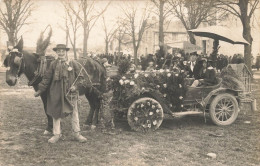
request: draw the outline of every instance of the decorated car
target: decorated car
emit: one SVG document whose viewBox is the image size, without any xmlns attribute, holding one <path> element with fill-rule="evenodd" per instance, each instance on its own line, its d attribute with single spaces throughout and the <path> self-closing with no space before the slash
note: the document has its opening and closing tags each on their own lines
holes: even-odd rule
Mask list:
<svg viewBox="0 0 260 166">
<path fill-rule="evenodd" d="M 187 78 L 185 71 L 173 71 L 161 69 L 159 70 L 130 72 L 112 77 L 112 83 L 113 97 L 110 103 L 110 105 L 116 114 L 126 115 L 128 123 L 133 130 L 138 131 L 144 131 L 155 130 L 159 128 L 164 118 L 165 114 L 168 114 L 172 116 L 179 116 L 195 114 L 204 114 L 204 116 L 208 113 L 212 121 L 217 125 L 223 126 L 232 124 L 237 119 L 240 109 L 239 107 L 245 93 L 244 85 L 234 71 L 230 69 L 224 69 L 222 73 L 218 75 L 218 83 L 213 86 L 208 86 L 190 87 L 194 80 L 193 78 Z"/>
</svg>

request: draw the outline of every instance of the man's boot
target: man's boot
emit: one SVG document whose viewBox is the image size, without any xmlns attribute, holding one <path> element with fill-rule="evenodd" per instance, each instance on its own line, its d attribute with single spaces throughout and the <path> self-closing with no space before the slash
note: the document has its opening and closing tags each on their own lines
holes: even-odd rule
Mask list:
<svg viewBox="0 0 260 166">
<path fill-rule="evenodd" d="M 87 140 L 88 139 L 83 136 L 78 132 L 77 132 L 73 134 L 75 135 L 74 136 L 76 140 L 82 143 L 86 142 Z"/>
<path fill-rule="evenodd" d="M 55 143 L 59 140 L 62 135 L 63 134 L 59 134 L 52 136 L 48 141 L 48 142 L 53 144 L 54 143 Z"/>
</svg>

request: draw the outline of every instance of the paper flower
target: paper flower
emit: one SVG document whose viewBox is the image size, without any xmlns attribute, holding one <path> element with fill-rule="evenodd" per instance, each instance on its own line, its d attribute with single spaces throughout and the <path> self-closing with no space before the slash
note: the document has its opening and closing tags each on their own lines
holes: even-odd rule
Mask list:
<svg viewBox="0 0 260 166">
<path fill-rule="evenodd" d="M 149 112 L 149 115 L 152 116 L 153 114 L 153 112 Z"/>
<path fill-rule="evenodd" d="M 165 71 L 162 69 L 160 69 L 159 72 L 162 73 Z"/>
<path fill-rule="evenodd" d="M 175 74 L 175 76 L 178 76 L 180 74 Z"/>
<path fill-rule="evenodd" d="M 144 91 L 145 89 L 143 86 L 141 90 Z"/>
<path fill-rule="evenodd" d="M 155 105 L 152 105 L 153 110 L 155 107 Z"/>
<path fill-rule="evenodd" d="M 138 119 L 138 117 L 135 117 L 134 120 L 137 121 Z"/>
<path fill-rule="evenodd" d="M 120 85 L 123 85 L 124 83 L 124 82 L 121 78 L 119 81 Z"/>
<path fill-rule="evenodd" d="M 148 77 L 148 76 L 147 72 L 144 76 L 147 77 Z"/>
<path fill-rule="evenodd" d="M 167 84 L 163 84 L 163 87 L 166 88 L 167 86 Z"/>
<path fill-rule="evenodd" d="M 181 107 L 184 107 L 182 104 Z"/>
<path fill-rule="evenodd" d="M 167 77 L 170 77 L 171 75 L 171 73 L 169 73 L 168 72 Z"/>
<path fill-rule="evenodd" d="M 124 83 L 127 84 L 130 82 L 129 80 L 125 80 Z"/>
<path fill-rule="evenodd" d="M 164 94 L 163 97 L 166 97 L 167 95 L 168 94 Z"/>
<path fill-rule="evenodd" d="M 69 66 L 68 69 L 68 71 L 72 71 L 73 68 Z"/>
<path fill-rule="evenodd" d="M 161 111 L 158 109 L 157 108 L 156 113 L 159 113 Z"/>
<path fill-rule="evenodd" d="M 156 85 L 156 88 L 160 88 L 160 85 Z"/>
<path fill-rule="evenodd" d="M 139 75 L 140 74 L 134 74 L 134 78 L 137 78 Z"/>
<path fill-rule="evenodd" d="M 141 108 L 144 107 L 144 104 L 141 104 Z"/>
<path fill-rule="evenodd" d="M 172 104 L 169 104 L 169 107 L 172 107 Z"/>
<path fill-rule="evenodd" d="M 168 69 L 165 70 L 166 72 L 170 72 L 170 70 Z"/>
<path fill-rule="evenodd" d="M 181 70 L 182 74 L 184 71 L 185 70 Z"/>
<path fill-rule="evenodd" d="M 121 78 L 124 80 L 127 78 L 124 76 Z"/>
<path fill-rule="evenodd" d="M 135 85 L 135 82 L 134 81 L 130 81 L 130 85 Z"/>
<path fill-rule="evenodd" d="M 179 99 L 182 100 L 184 98 L 181 96 L 179 96 Z"/>
<path fill-rule="evenodd" d="M 150 128 L 151 128 L 151 124 L 148 124 L 147 127 Z"/>
<path fill-rule="evenodd" d="M 156 125 L 157 123 L 156 119 L 154 122 L 153 120 L 153 125 Z"/>
<path fill-rule="evenodd" d="M 183 85 L 179 84 L 179 87 L 182 88 L 182 86 Z"/>
<path fill-rule="evenodd" d="M 147 105 L 150 106 L 150 102 L 147 102 Z"/>
</svg>

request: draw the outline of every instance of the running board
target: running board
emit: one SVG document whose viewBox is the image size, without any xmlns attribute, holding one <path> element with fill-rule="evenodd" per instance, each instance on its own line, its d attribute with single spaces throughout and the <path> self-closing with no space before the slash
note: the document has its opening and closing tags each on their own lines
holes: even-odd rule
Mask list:
<svg viewBox="0 0 260 166">
<path fill-rule="evenodd" d="M 195 111 L 187 111 L 183 112 L 176 112 L 172 113 L 172 116 L 175 117 L 189 115 L 194 115 L 203 114 L 203 112 Z"/>
</svg>

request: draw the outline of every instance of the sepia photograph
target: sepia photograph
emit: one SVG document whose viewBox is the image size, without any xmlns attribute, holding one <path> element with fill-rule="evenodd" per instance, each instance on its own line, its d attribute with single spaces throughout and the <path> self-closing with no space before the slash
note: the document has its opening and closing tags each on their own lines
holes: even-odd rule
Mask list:
<svg viewBox="0 0 260 166">
<path fill-rule="evenodd" d="M 0 0 L 0 166 L 149 166 L 260 166 L 260 4 L 260 0 Z"/>
</svg>

